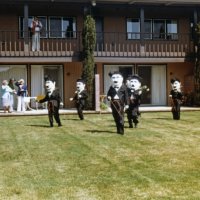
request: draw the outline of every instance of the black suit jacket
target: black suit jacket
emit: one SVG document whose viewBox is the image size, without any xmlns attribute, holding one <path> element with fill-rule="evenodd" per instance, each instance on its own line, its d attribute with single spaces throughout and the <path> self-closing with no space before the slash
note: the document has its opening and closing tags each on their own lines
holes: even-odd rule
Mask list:
<svg viewBox="0 0 200 200">
<path fill-rule="evenodd" d="M 127 87 L 124 85 L 122 85 L 118 90 L 117 92 L 116 90 L 112 85 L 109 89 L 107 94 L 107 98 L 109 95 L 111 98 L 111 100 L 116 100 L 114 99 L 115 95 L 118 95 L 120 103 L 122 104 L 120 105 L 126 105 L 130 104 L 128 102 L 128 96 Z"/>
<path fill-rule="evenodd" d="M 47 101 L 52 103 L 53 106 L 59 108 L 60 106 L 61 99 L 60 94 L 58 89 L 57 89 L 53 91 L 51 95 L 50 95 L 47 93 L 44 99 L 40 100 L 39 103 L 43 103 Z"/>
<path fill-rule="evenodd" d="M 73 100 L 77 103 L 75 104 L 81 104 L 83 107 L 85 105 L 85 101 L 88 97 L 87 91 L 85 90 L 81 91 L 80 93 L 76 93 L 74 97 L 73 96 Z M 78 96 L 81 95 L 81 97 Z"/>
</svg>

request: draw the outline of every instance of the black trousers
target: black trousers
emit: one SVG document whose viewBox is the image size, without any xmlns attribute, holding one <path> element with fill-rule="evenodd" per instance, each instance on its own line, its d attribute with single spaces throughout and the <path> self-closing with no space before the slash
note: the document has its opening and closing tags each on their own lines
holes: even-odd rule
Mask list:
<svg viewBox="0 0 200 200">
<path fill-rule="evenodd" d="M 174 121 L 175 120 L 180 120 L 180 109 L 181 105 L 180 101 L 175 99 L 174 101 L 173 99 L 172 113 Z"/>
<path fill-rule="evenodd" d="M 120 104 L 120 102 L 116 100 L 115 102 L 115 100 L 111 102 L 111 105 L 112 113 L 117 129 L 117 133 L 122 134 L 124 134 L 124 106 Z"/>
<path fill-rule="evenodd" d="M 53 120 L 54 122 L 53 118 L 53 116 L 56 122 L 60 127 L 61 123 L 59 115 L 59 107 L 55 106 L 50 102 L 48 104 L 48 114 L 50 125 L 52 128 L 53 126 Z"/>
<path fill-rule="evenodd" d="M 129 105 L 129 109 L 127 111 L 127 118 L 129 123 L 129 127 L 132 128 L 133 126 L 133 122 L 135 126 L 136 127 L 139 122 L 138 119 L 140 113 L 139 112 L 139 105 Z"/>
<path fill-rule="evenodd" d="M 83 105 L 80 103 L 76 103 L 76 107 L 79 118 L 82 120 L 84 119 L 83 113 L 84 105 Z"/>
</svg>

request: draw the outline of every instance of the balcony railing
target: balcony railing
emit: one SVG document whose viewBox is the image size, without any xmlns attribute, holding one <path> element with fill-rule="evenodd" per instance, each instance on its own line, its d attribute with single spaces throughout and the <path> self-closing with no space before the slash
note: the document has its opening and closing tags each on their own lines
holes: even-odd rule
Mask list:
<svg viewBox="0 0 200 200">
<path fill-rule="evenodd" d="M 151 34 L 143 34 L 144 38 L 145 39 L 141 40 L 141 34 L 135 33 L 113 33 L 104 32 L 100 33 L 96 33 L 97 38 L 96 42 L 95 57 L 139 57 L 149 58 L 147 57 L 156 58 L 160 57 L 163 58 L 169 57 L 178 58 L 183 58 L 189 55 L 193 52 L 193 43 L 190 34 L 177 34 L 165 35 L 161 38 L 155 35 Z M 41 34 L 46 36 L 41 38 L 40 43 L 40 52 L 33 52 L 31 47 L 32 41 L 31 37 L 24 38 L 24 33 L 16 31 L 0 31 L 0 57 L 47 57 L 51 56 L 56 57 L 76 57 L 80 56 L 82 49 L 82 32 L 74 32 L 70 34 L 66 35 L 60 34 L 54 34 L 56 37 L 51 38 L 48 37 L 49 33 Z M 60 35 L 62 36 L 57 38 L 56 35 Z"/>
</svg>

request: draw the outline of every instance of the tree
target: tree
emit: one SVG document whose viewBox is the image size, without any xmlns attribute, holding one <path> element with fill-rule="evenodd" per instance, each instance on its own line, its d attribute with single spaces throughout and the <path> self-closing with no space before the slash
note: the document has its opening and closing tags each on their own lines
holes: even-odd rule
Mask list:
<svg viewBox="0 0 200 200">
<path fill-rule="evenodd" d="M 88 98 L 86 104 L 86 109 L 93 109 L 94 107 L 94 53 L 96 42 L 96 34 L 95 21 L 92 17 L 91 15 L 86 15 L 88 16 L 85 16 L 83 28 L 82 37 L 83 52 L 82 53 L 83 64 L 82 77 L 85 80 L 87 88 L 88 94 Z"/>
<path fill-rule="evenodd" d="M 200 105 L 200 23 L 197 23 L 195 26 L 194 37 L 195 35 L 194 39 L 195 51 L 195 60 L 194 77 L 194 102 L 196 105 Z"/>
</svg>

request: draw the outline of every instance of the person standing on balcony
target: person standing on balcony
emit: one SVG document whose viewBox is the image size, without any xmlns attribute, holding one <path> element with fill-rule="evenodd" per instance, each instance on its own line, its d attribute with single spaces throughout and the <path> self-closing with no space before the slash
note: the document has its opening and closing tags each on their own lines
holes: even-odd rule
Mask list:
<svg viewBox="0 0 200 200">
<path fill-rule="evenodd" d="M 32 37 L 32 51 L 40 51 L 40 33 L 42 28 L 42 24 L 39 20 L 38 17 L 34 17 L 32 23 L 31 22 Z"/>
</svg>

